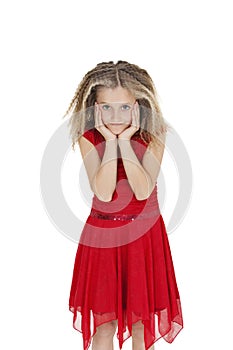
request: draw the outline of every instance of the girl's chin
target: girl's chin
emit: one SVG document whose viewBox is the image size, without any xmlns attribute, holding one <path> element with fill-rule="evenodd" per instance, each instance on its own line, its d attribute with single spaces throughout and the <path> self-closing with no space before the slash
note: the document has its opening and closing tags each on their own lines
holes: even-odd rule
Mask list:
<svg viewBox="0 0 233 350">
<path fill-rule="evenodd" d="M 111 125 L 107 125 L 107 127 L 113 134 L 117 135 L 121 134 L 124 130 L 128 128 L 128 124 L 127 126 L 122 126 L 124 127 L 115 125 L 113 126 L 114 125 L 109 126 Z"/>
</svg>

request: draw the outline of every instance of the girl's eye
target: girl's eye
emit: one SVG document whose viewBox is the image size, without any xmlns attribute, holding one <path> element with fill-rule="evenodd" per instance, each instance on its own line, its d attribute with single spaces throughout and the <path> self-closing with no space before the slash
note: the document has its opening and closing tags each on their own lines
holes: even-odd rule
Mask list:
<svg viewBox="0 0 233 350">
<path fill-rule="evenodd" d="M 103 105 L 102 108 L 104 110 L 109 110 L 111 107 L 108 105 Z"/>
<path fill-rule="evenodd" d="M 122 110 L 128 110 L 132 107 L 129 105 L 123 105 L 122 108 Z"/>
</svg>

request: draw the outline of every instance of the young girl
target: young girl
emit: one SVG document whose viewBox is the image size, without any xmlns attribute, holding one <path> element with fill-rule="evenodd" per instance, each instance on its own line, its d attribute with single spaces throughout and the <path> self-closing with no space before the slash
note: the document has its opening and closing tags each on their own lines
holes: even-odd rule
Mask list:
<svg viewBox="0 0 233 350">
<path fill-rule="evenodd" d="M 92 342 L 92 350 L 113 350 L 113 337 L 117 329 L 120 350 L 125 340 L 132 336 L 133 350 L 154 349 L 153 345 L 161 336 L 170 344 L 183 327 L 183 323 L 180 299 L 166 230 L 157 199 L 157 180 L 164 151 L 165 136 L 169 126 L 164 120 L 158 103 L 156 90 L 152 81 L 146 70 L 124 61 L 101 63 L 87 73 L 81 82 L 66 113 L 71 115 L 69 123 L 73 150 L 75 143 L 79 144 L 90 186 L 93 192 L 92 207 L 83 229 L 78 246 L 74 267 L 69 303 L 69 308 L 73 313 L 73 327 L 83 334 L 83 349 L 87 350 Z"/>
</svg>

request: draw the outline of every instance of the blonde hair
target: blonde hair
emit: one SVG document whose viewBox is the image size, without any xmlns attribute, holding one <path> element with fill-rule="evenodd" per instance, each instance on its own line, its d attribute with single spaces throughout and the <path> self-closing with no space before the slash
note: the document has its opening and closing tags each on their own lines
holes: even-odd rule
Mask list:
<svg viewBox="0 0 233 350">
<path fill-rule="evenodd" d="M 71 115 L 68 125 L 70 126 L 70 133 L 72 140 L 72 146 L 73 150 L 75 145 L 86 129 L 91 129 L 95 127 L 94 114 L 94 105 L 96 98 L 98 88 L 105 87 L 113 89 L 119 86 L 127 89 L 132 93 L 139 104 L 140 112 L 140 129 L 134 134 L 140 136 L 148 144 L 151 140 L 157 142 L 160 135 L 164 133 L 171 127 L 164 120 L 158 101 L 158 95 L 153 82 L 147 71 L 134 64 L 131 64 L 125 61 L 119 61 L 115 63 L 112 61 L 100 63 L 86 74 L 80 83 L 70 104 L 64 116 Z"/>
</svg>

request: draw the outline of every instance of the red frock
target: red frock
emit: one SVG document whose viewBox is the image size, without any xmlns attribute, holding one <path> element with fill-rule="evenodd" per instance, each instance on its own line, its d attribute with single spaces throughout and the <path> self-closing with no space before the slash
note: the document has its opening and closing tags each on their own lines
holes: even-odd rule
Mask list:
<svg viewBox="0 0 233 350">
<path fill-rule="evenodd" d="M 137 200 L 129 185 L 120 154 L 119 148 L 118 150 L 117 183 L 111 202 L 101 202 L 94 194 L 92 201 L 92 207 L 81 234 L 75 260 L 69 302 L 69 308 L 73 315 L 73 327 L 82 333 L 84 350 L 89 348 L 97 326 L 112 320 L 117 320 L 117 336 L 121 350 L 124 341 L 132 335 L 132 324 L 140 320 L 144 325 L 144 332 L 145 350 L 149 349 L 155 341 L 162 337 L 170 344 L 183 327 L 183 322 L 179 292 L 177 286 L 173 263 L 166 230 L 157 199 L 157 183 L 149 198 L 145 200 Z M 84 136 L 94 144 L 101 159 L 104 152 L 105 144 L 103 136 L 95 129 L 85 131 Z M 140 162 L 146 149 L 146 142 L 134 135 L 131 139 L 131 144 Z"/>
</svg>

